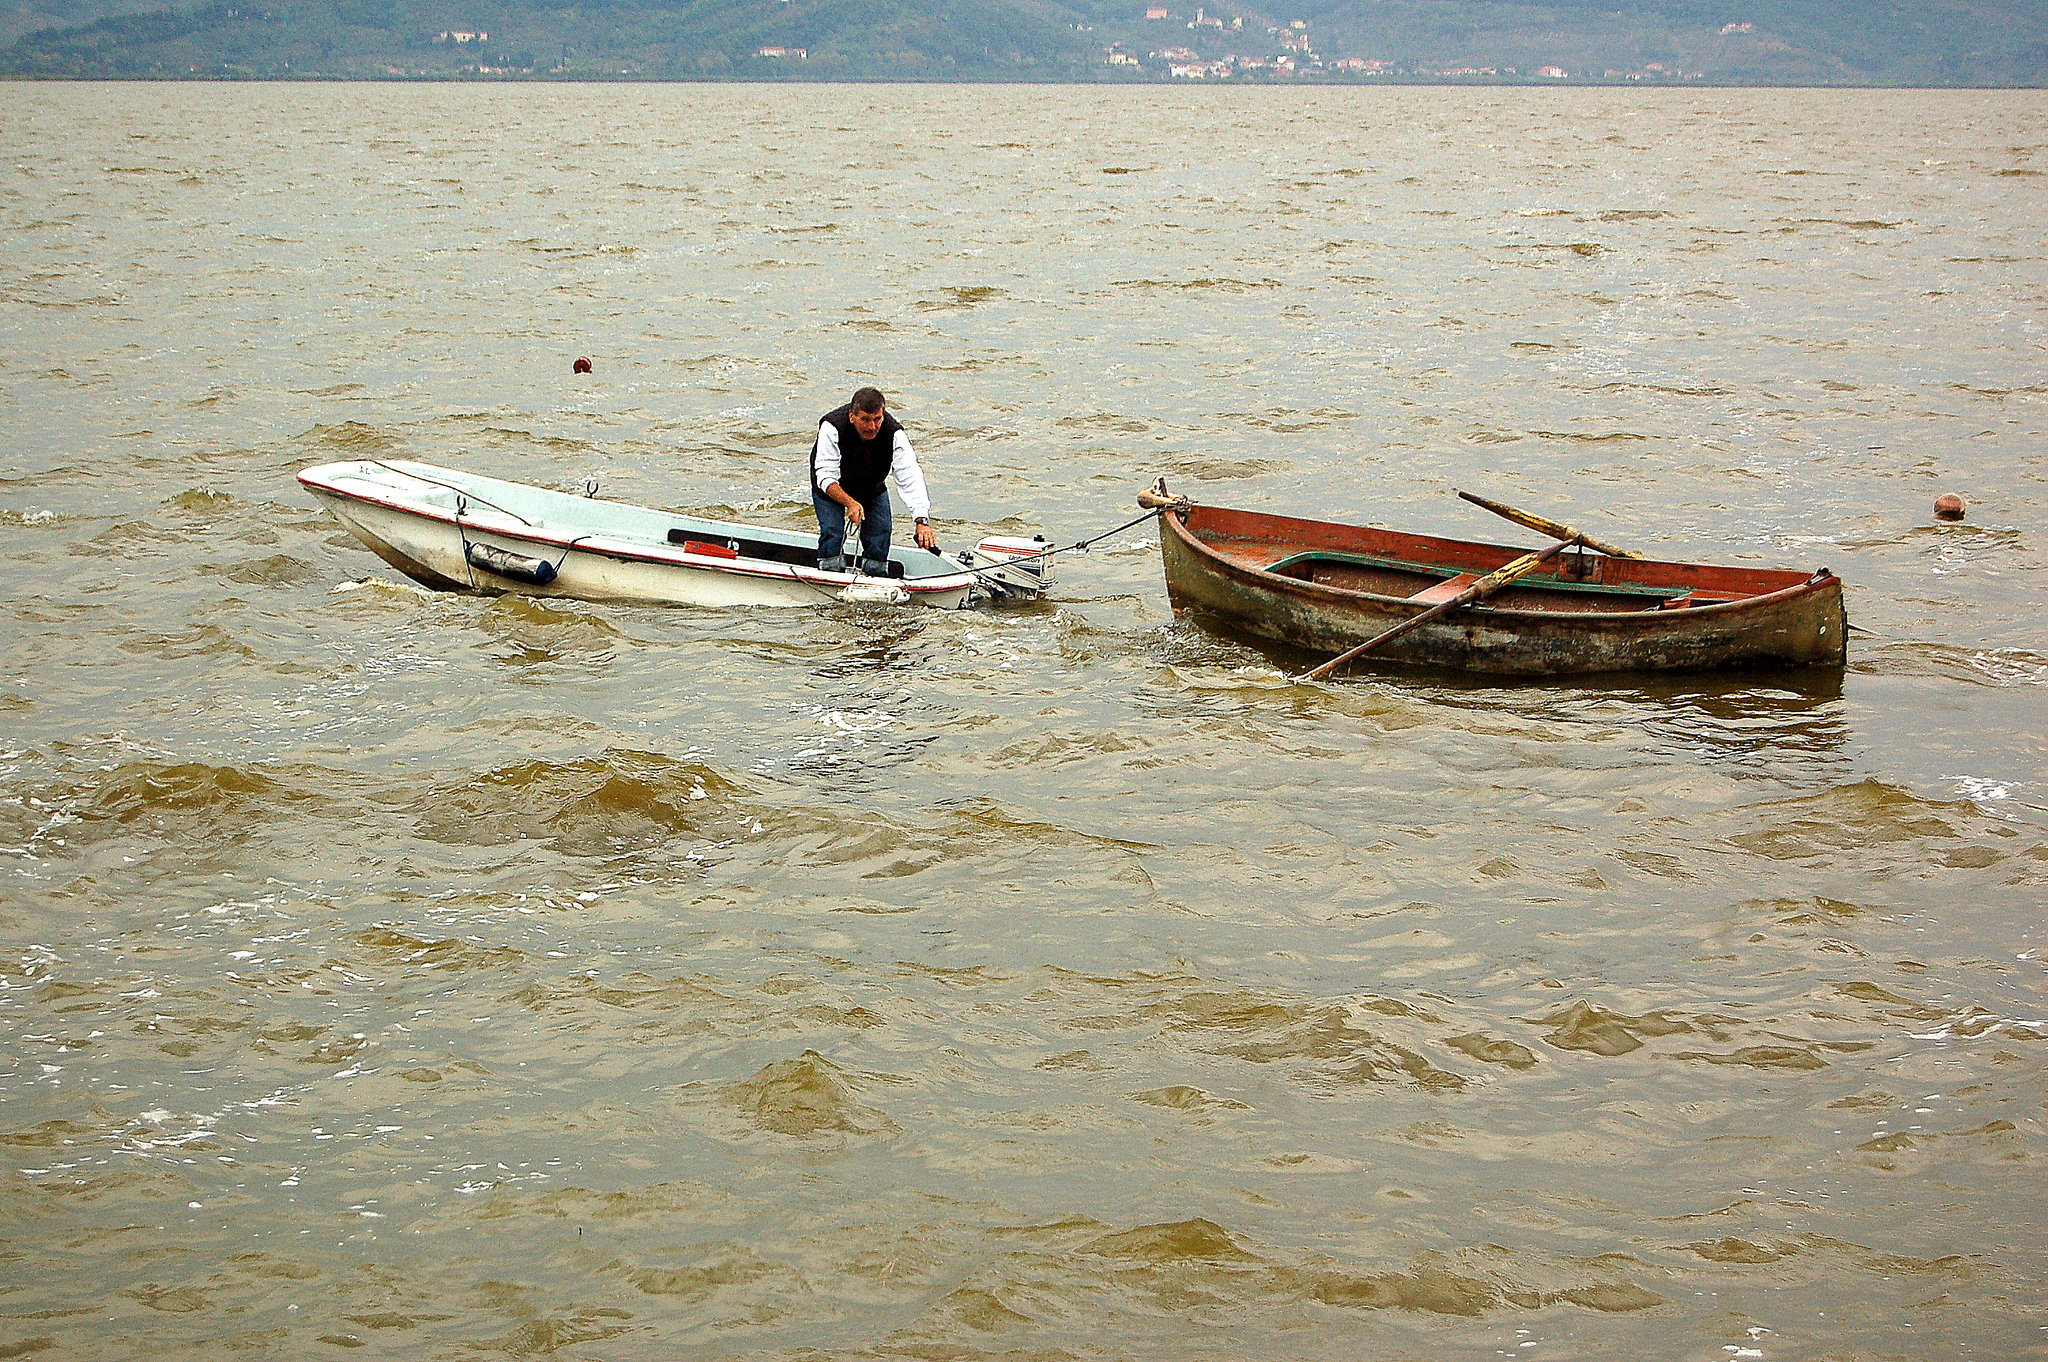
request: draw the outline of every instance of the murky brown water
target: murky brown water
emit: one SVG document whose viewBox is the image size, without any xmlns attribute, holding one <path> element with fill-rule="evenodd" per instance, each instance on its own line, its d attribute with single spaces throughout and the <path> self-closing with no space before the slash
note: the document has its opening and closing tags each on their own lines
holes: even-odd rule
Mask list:
<svg viewBox="0 0 2048 1362">
<path fill-rule="evenodd" d="M 534 1356 L 2023 1358 L 2048 1356 L 2042 907 L 2048 875 L 2044 509 L 2048 101 L 2042 94 L 551 87 L 519 88 L 0 86 L 0 548 L 6 561 L 0 963 L 0 1353 L 86 1359 L 160 1354 Z M 1171 619 L 1144 529 L 1066 563 L 1056 603 L 1000 613 L 695 612 L 430 596 L 399 581 L 311 506 L 293 472 L 339 456 L 402 456 L 801 526 L 808 423 L 872 376 L 920 437 L 945 530 L 1103 530 L 1155 474 L 1210 501 L 1514 540 L 1449 491 L 1484 490 L 1664 555 L 1837 570 L 1856 626 L 1848 674 L 1496 688 L 1390 673 L 1294 686 L 1286 659 Z M 1972 500 L 1963 526 L 1928 523 L 1941 490 Z"/>
</svg>

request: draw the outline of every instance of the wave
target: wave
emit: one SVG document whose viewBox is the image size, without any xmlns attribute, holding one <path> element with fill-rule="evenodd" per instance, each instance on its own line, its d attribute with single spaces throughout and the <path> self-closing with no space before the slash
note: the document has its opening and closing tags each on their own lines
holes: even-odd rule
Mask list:
<svg viewBox="0 0 2048 1362">
<path fill-rule="evenodd" d="M 1284 282 L 1270 277 L 1253 280 L 1224 277 L 1202 276 L 1183 280 L 1146 278 L 1117 280 L 1110 287 L 1140 291 L 1212 291 L 1230 294 L 1255 293 L 1285 288 Z"/>
<path fill-rule="evenodd" d="M 192 841 L 224 834 L 232 841 L 244 838 L 250 828 L 278 815 L 279 811 L 319 798 L 305 789 L 262 770 L 197 762 L 140 761 L 122 764 L 98 778 L 42 790 L 35 796 L 43 805 L 64 811 L 68 839 L 86 843 L 148 831 L 171 842 Z"/>
<path fill-rule="evenodd" d="M 1854 670 L 1871 675 L 1927 677 L 1995 688 L 2048 686 L 2048 653 L 2022 648 L 1970 648 L 1932 642 L 1918 641 L 1890 643 L 1855 650 Z"/>
<path fill-rule="evenodd" d="M 1505 243 L 1499 248 L 1514 251 L 1555 252 L 1572 254 L 1581 257 L 1593 257 L 1603 254 L 1607 248 L 1598 243 L 1581 241 L 1564 243 Z"/>
<path fill-rule="evenodd" d="M 1102 1290 L 1120 1283 L 1143 1288 L 1172 1282 L 1176 1294 L 1195 1291 L 1215 1308 L 1243 1308 L 1256 1302 L 1311 1304 L 1346 1311 L 1395 1311 L 1442 1318 L 1474 1319 L 1497 1312 L 1526 1312 L 1564 1305 L 1605 1313 L 1628 1313 L 1662 1306 L 1666 1299 L 1629 1280 L 1629 1271 L 1643 1266 L 1633 1258 L 1612 1254 L 1589 1260 L 1542 1261 L 1492 1248 L 1421 1254 L 1402 1266 L 1363 1271 L 1351 1269 L 1323 1254 L 1263 1243 L 1206 1215 L 1141 1223 L 1117 1230 L 1083 1219 L 1028 1230 L 1032 1250 L 1010 1254 L 999 1279 L 981 1281 L 980 1294 L 1010 1296 L 1012 1285 L 1066 1280 L 1062 1297 L 1092 1284 Z"/>
<path fill-rule="evenodd" d="M 527 965 L 527 954 L 510 946 L 485 946 L 453 938 L 426 938 L 402 927 L 379 924 L 353 931 L 347 939 L 361 965 L 388 973 L 393 971 L 431 973 L 497 972 Z"/>
<path fill-rule="evenodd" d="M 201 572 L 245 585 L 285 587 L 305 585 L 322 576 L 310 563 L 288 554 L 275 554 L 246 560 L 224 567 L 202 566 Z"/>
<path fill-rule="evenodd" d="M 991 286 L 958 286 L 941 289 L 941 299 L 920 300 L 916 305 L 920 310 L 932 311 L 969 308 L 1010 296 L 1006 290 Z"/>
<path fill-rule="evenodd" d="M 1620 442 L 1643 442 L 1652 437 L 1637 432 L 1627 431 L 1579 432 L 1536 429 L 1527 432 L 1528 436 L 1540 439 L 1565 441 L 1574 443 L 1597 444 Z"/>
<path fill-rule="evenodd" d="M 405 451 L 402 443 L 391 433 L 366 423 L 351 420 L 336 425 L 316 424 L 297 435 L 295 443 L 333 451 L 355 457 L 399 456 Z"/>
<path fill-rule="evenodd" d="M 745 791 L 706 765 L 643 752 L 609 750 L 599 755 L 566 763 L 539 759 L 446 779 L 407 807 L 420 836 L 448 845 L 487 846 L 530 841 L 567 854 L 608 856 L 641 850 L 680 838 L 695 842 L 722 841 L 734 834 L 732 801 Z"/>
<path fill-rule="evenodd" d="M 739 1110 L 758 1130 L 776 1135 L 807 1137 L 824 1134 L 863 1135 L 896 1129 L 894 1121 L 859 1100 L 865 1081 L 845 1071 L 815 1051 L 806 1049 L 798 1058 L 770 1063 L 746 1080 L 729 1084 L 718 1091 L 721 1101 Z"/>
<path fill-rule="evenodd" d="M 1685 397 L 1713 397 L 1733 395 L 1736 390 L 1725 385 L 1713 383 L 1690 384 L 1662 383 L 1645 380 L 1618 380 L 1590 385 L 1593 391 L 1645 391 Z"/>
<path fill-rule="evenodd" d="M 1770 860 L 1826 864 L 1842 853 L 1884 846 L 1893 859 L 1914 858 L 1916 846 L 1923 858 L 1931 858 L 1984 819 L 1975 806 L 1962 801 L 1931 801 L 1899 786 L 1870 777 L 1853 784 L 1833 787 L 1817 793 L 1751 806 L 1744 814 L 1764 825 L 1727 838 L 1733 846 Z"/>
</svg>

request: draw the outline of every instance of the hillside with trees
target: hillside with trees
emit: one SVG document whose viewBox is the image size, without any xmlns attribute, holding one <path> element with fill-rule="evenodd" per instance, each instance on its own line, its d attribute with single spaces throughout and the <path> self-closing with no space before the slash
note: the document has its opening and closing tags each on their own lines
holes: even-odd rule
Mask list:
<svg viewBox="0 0 2048 1362">
<path fill-rule="evenodd" d="M 173 7 L 149 0 L 0 0 L 0 74 L 21 78 L 529 80 L 533 79 L 1344 82 L 2020 86 L 2048 85 L 2048 8 L 2034 0 L 1937 0 L 1908 6 L 1868 0 L 1650 0 L 1616 9 L 1613 0 L 1296 0 L 1285 9 L 1138 0 L 522 0 L 218 0 Z"/>
</svg>

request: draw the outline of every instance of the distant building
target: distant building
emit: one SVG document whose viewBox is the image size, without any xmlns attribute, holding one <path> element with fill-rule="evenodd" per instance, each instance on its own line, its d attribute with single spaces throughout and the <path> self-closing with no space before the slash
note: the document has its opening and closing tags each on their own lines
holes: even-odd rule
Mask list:
<svg viewBox="0 0 2048 1362">
<path fill-rule="evenodd" d="M 1537 74 L 1541 77 L 1552 79 L 1566 79 L 1569 73 L 1562 68 L 1554 65 L 1545 65 L 1538 68 Z"/>
<path fill-rule="evenodd" d="M 1163 20 L 1169 17 L 1168 11 L 1165 6 L 1156 5 L 1148 7 L 1144 17 L 1148 20 Z"/>
<path fill-rule="evenodd" d="M 1751 22 L 1731 22 L 1724 25 L 1720 31 L 1724 35 L 1739 33 L 1752 33 L 1755 25 Z"/>
<path fill-rule="evenodd" d="M 450 30 L 439 33 L 433 41 L 438 44 L 450 43 L 463 44 L 488 41 L 488 33 L 484 31 L 460 31 Z"/>
<path fill-rule="evenodd" d="M 787 48 L 779 47 L 761 47 L 758 51 L 758 55 L 763 58 L 778 59 L 807 59 L 807 48 Z"/>
</svg>

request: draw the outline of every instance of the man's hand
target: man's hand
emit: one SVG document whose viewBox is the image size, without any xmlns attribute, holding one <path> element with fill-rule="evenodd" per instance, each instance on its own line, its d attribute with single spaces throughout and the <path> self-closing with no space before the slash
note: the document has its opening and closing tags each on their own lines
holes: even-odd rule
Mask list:
<svg viewBox="0 0 2048 1362">
<path fill-rule="evenodd" d="M 924 521 L 918 521 L 915 526 L 914 533 L 915 542 L 919 548 L 927 550 L 935 550 L 937 541 L 935 532 L 930 524 Z"/>
<path fill-rule="evenodd" d="M 864 522 L 865 510 L 861 503 L 849 494 L 835 481 L 826 488 L 826 495 L 839 504 L 844 511 L 846 525 L 849 530 L 856 529 Z"/>
</svg>

